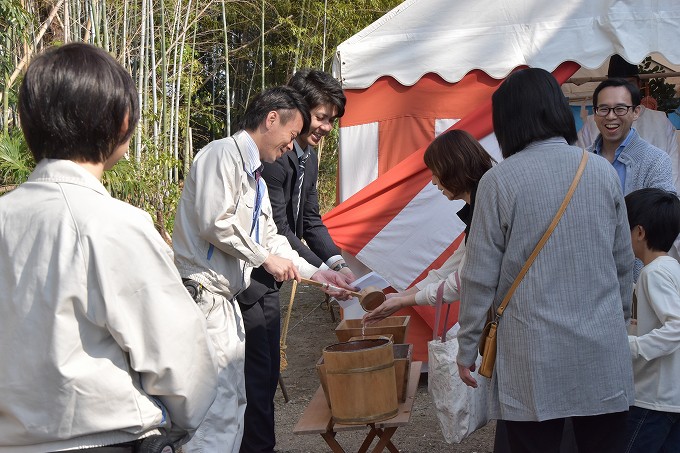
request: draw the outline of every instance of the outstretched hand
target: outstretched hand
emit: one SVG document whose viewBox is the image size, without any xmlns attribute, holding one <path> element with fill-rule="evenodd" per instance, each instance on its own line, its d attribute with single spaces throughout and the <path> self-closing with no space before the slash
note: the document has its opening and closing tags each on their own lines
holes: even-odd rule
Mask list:
<svg viewBox="0 0 680 453">
<path fill-rule="evenodd" d="M 366 325 L 370 325 L 375 323 L 393 314 L 402 308 L 400 301 L 401 298 L 392 298 L 388 299 L 375 309 L 367 313 L 363 317 L 363 323 Z"/>
<path fill-rule="evenodd" d="M 324 289 L 324 292 L 337 299 L 342 300 L 346 300 L 354 296 L 347 291 L 354 291 L 357 289 L 350 285 L 351 280 L 347 275 L 331 270 L 320 270 L 312 275 L 311 279 L 321 283 L 327 283 L 337 288 L 332 288 Z"/>
<path fill-rule="evenodd" d="M 404 291 L 406 292 L 392 293 L 386 294 L 386 300 L 380 306 L 363 316 L 363 320 L 364 324 L 369 325 L 373 324 L 395 313 L 401 309 L 406 307 L 415 305 L 415 292 Z"/>
</svg>

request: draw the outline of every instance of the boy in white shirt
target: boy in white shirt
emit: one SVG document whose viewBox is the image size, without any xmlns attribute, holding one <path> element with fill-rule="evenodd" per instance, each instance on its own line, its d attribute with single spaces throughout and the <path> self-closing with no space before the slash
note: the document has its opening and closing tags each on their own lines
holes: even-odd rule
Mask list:
<svg viewBox="0 0 680 453">
<path fill-rule="evenodd" d="M 677 384 L 680 368 L 680 263 L 667 254 L 680 230 L 680 201 L 676 195 L 660 189 L 648 188 L 632 192 L 625 197 L 634 253 L 644 264 L 635 288 L 636 301 L 633 306 L 633 318 L 637 318 L 637 335 L 628 335 L 633 363 L 635 386 L 635 402 L 629 412 L 626 453 L 641 452 L 647 453 L 680 451 L 680 388 Z"/>
</svg>

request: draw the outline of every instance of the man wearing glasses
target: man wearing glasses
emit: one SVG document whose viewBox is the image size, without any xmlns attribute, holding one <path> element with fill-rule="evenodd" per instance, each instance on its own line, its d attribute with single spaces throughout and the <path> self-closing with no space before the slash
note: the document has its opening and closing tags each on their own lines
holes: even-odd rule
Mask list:
<svg viewBox="0 0 680 453">
<path fill-rule="evenodd" d="M 680 150 L 675 128 L 664 112 L 646 106 L 642 97 L 639 115 L 633 124 L 640 137 L 665 152 L 670 156 L 673 165 L 672 169 L 676 190 L 680 190 Z M 608 68 L 607 77 L 625 79 L 642 91 L 638 66 L 628 62 L 617 54 L 611 57 Z M 595 115 L 589 115 L 578 133 L 578 145 L 584 148 L 588 148 L 593 144 L 599 133 L 594 120 Z"/>
<path fill-rule="evenodd" d="M 669 155 L 641 138 L 638 133 L 632 126 L 634 121 L 639 117 L 641 108 L 640 103 L 641 97 L 639 89 L 625 79 L 613 78 L 601 82 L 593 93 L 594 119 L 600 134 L 587 150 L 602 156 L 611 162 L 619 177 L 624 195 L 639 189 L 651 187 L 663 189 L 675 193 L 672 174 L 672 165 Z"/>
</svg>

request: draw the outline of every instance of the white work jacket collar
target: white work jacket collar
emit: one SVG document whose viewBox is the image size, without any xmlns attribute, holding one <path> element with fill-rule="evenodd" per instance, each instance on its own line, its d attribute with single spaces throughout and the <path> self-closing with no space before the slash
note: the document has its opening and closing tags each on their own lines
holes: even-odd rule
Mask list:
<svg viewBox="0 0 680 453">
<path fill-rule="evenodd" d="M 42 159 L 37 165 L 29 177 L 27 182 L 48 182 L 73 184 L 89 188 L 98 193 L 104 196 L 111 197 L 105 186 L 95 176 L 80 165 L 70 160 L 62 159 Z"/>
</svg>

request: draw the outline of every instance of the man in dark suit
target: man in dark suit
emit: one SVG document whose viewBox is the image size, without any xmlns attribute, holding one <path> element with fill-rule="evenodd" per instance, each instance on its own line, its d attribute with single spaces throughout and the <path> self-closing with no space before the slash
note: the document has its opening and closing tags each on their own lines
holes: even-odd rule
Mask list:
<svg viewBox="0 0 680 453">
<path fill-rule="evenodd" d="M 314 70 L 303 70 L 296 73 L 287 84 L 301 93 L 310 108 L 311 122 L 309 131 L 296 137 L 293 150 L 287 152 L 273 163 L 265 163 L 262 176 L 266 181 L 272 206 L 274 219 L 279 233 L 288 239 L 293 249 L 310 263 L 323 269 L 328 268 L 344 273 L 353 281 L 354 276 L 342 257 L 321 220 L 317 192 L 318 158 L 313 148 L 332 130 L 335 120 L 343 115 L 346 101 L 340 83 L 327 73 Z M 273 401 L 278 382 L 280 363 L 279 343 L 280 339 L 280 320 L 279 285 L 263 268 L 255 268 L 252 274 L 250 286 L 238 298 L 242 311 L 246 333 L 245 373 L 247 402 L 243 440 L 240 453 L 272 453 L 275 447 L 274 408 Z"/>
</svg>

